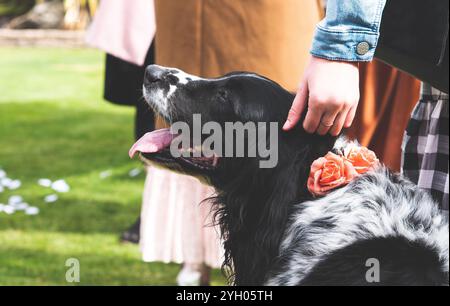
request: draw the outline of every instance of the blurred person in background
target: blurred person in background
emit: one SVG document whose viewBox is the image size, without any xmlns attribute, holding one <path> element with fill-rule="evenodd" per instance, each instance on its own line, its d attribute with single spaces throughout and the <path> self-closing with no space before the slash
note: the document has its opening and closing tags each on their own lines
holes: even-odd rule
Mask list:
<svg viewBox="0 0 450 306">
<path fill-rule="evenodd" d="M 352 126 L 345 131 L 345 135 L 352 139 L 356 139 L 363 145 L 374 151 L 382 162 L 392 170 L 396 171 L 400 171 L 401 159 L 401 149 L 403 138 L 403 133 L 409 121 L 411 112 L 416 104 L 420 94 L 420 81 L 404 72 L 377 60 L 367 63 L 361 63 L 359 68 L 360 76 L 360 102 Z"/>
<path fill-rule="evenodd" d="M 155 34 L 154 9 L 152 1 L 144 0 L 133 0 L 129 4 L 122 1 L 101 1 L 99 8 L 96 12 L 95 17 L 87 33 L 86 40 L 88 44 L 106 52 L 104 91 L 104 99 L 112 103 L 120 105 L 134 106 L 136 110 L 134 136 L 136 140 L 154 129 L 154 114 L 144 101 L 142 95 L 142 83 L 145 67 L 154 63 L 154 47 L 152 42 Z M 121 235 L 121 240 L 125 242 L 139 243 L 140 233 L 140 218 L 139 216 L 132 226 Z"/>
</svg>

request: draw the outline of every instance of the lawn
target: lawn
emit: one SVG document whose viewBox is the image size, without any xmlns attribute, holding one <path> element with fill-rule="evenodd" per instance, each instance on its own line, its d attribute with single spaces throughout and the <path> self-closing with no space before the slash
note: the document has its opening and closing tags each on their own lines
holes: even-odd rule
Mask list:
<svg viewBox="0 0 450 306">
<path fill-rule="evenodd" d="M 17 0 L 0 0 L 0 16 L 5 15 L 9 16 L 13 16 L 25 13 L 28 10 L 34 5 L 34 1 L 32 0 L 28 0 L 24 1 L 24 0 L 18 2 Z"/>
<path fill-rule="evenodd" d="M 133 177 L 129 177 L 129 171 L 141 167 L 140 162 L 128 160 L 127 152 L 133 140 L 133 108 L 116 106 L 102 101 L 103 55 L 98 51 L 83 49 L 14 48 L 0 48 L 0 168 L 6 171 L 9 177 L 21 180 L 22 185 L 18 190 L 0 192 L 0 203 L 6 203 L 11 195 L 21 195 L 27 203 L 40 208 L 40 214 L 32 216 L 19 211 L 11 215 L 0 213 L 0 285 L 65 285 L 66 262 L 67 258 L 76 258 L 80 261 L 81 273 L 80 285 L 173 285 L 179 266 L 156 263 L 150 264 L 141 262 L 138 245 L 120 244 L 117 236 L 136 219 L 139 213 L 144 174 Z M 44 202 L 44 197 L 53 192 L 37 184 L 39 178 L 65 179 L 72 189 L 67 193 L 61 193 L 57 202 L 49 204 Z M 225 284 L 219 271 L 213 271 L 213 284 Z M 100 174 L 106 171 L 112 174 L 103 179 Z"/>
</svg>

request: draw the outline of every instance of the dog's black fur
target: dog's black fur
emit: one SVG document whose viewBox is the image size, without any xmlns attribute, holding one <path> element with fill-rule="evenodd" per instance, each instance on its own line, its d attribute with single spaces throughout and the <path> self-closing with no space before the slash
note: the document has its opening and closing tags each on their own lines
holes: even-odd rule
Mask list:
<svg viewBox="0 0 450 306">
<path fill-rule="evenodd" d="M 306 133 L 300 125 L 288 132 L 278 130 L 279 156 L 277 167 L 269 169 L 261 169 L 258 163 L 261 158 L 220 158 L 219 163 L 214 166 L 197 163 L 195 159 L 173 158 L 167 150 L 153 154 L 142 154 L 143 158 L 159 164 L 167 168 L 203 178 L 216 188 L 217 195 L 215 199 L 216 219 L 220 226 L 225 250 L 224 269 L 230 273 L 230 281 L 237 285 L 262 285 L 281 272 L 295 252 L 280 252 L 281 245 L 294 214 L 302 214 L 302 204 L 313 200 L 306 187 L 310 166 L 314 160 L 333 150 L 336 139 L 330 136 L 319 136 Z M 147 70 L 144 86 L 144 95 L 148 103 L 169 122 L 182 121 L 192 124 L 192 114 L 201 114 L 203 121 L 215 121 L 222 125 L 226 122 L 284 122 L 294 97 L 293 95 L 271 80 L 249 73 L 233 73 L 217 79 L 195 79 L 175 69 L 168 69 L 151 65 Z M 400 237 L 385 237 L 355 243 L 335 250 L 320 261 L 298 284 L 310 285 L 333 284 L 367 285 L 364 276 L 367 268 L 354 259 L 372 254 L 390 263 L 381 266 L 384 279 L 380 284 L 442 284 L 448 282 L 448 274 L 440 268 L 442 261 L 433 249 L 423 247 L 418 243 L 413 244 Z M 315 220 L 314 227 L 333 229 L 336 225 L 333 220 Z M 401 257 L 406 253 L 414 258 L 406 261 Z M 171 86 L 176 86 L 176 92 L 168 97 Z M 296 251 L 302 248 L 295 244 Z M 291 273 L 285 273 L 289 279 Z"/>
</svg>

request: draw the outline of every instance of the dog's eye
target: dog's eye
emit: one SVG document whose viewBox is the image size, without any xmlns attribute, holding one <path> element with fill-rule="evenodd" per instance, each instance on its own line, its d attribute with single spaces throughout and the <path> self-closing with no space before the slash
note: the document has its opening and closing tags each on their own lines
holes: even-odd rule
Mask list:
<svg viewBox="0 0 450 306">
<path fill-rule="evenodd" d="M 174 85 L 176 85 L 178 82 L 178 78 L 176 76 L 172 75 L 167 75 L 166 78 L 169 83 L 169 84 Z"/>
</svg>

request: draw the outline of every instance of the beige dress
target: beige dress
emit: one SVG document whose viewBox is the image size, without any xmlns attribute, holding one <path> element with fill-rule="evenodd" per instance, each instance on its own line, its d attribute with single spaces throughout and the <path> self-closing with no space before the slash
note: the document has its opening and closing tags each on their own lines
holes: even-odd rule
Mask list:
<svg viewBox="0 0 450 306">
<path fill-rule="evenodd" d="M 221 265 L 223 253 L 218 229 L 212 225 L 213 214 L 211 204 L 207 201 L 201 202 L 214 195 L 214 190 L 210 187 L 203 185 L 195 178 L 170 172 L 150 165 L 147 169 L 147 175 L 143 197 L 143 207 L 141 213 L 141 238 L 140 243 L 144 261 L 148 262 L 159 261 L 167 263 L 172 262 L 179 263 L 200 264 L 204 263 L 211 267 L 217 268 Z"/>
</svg>

